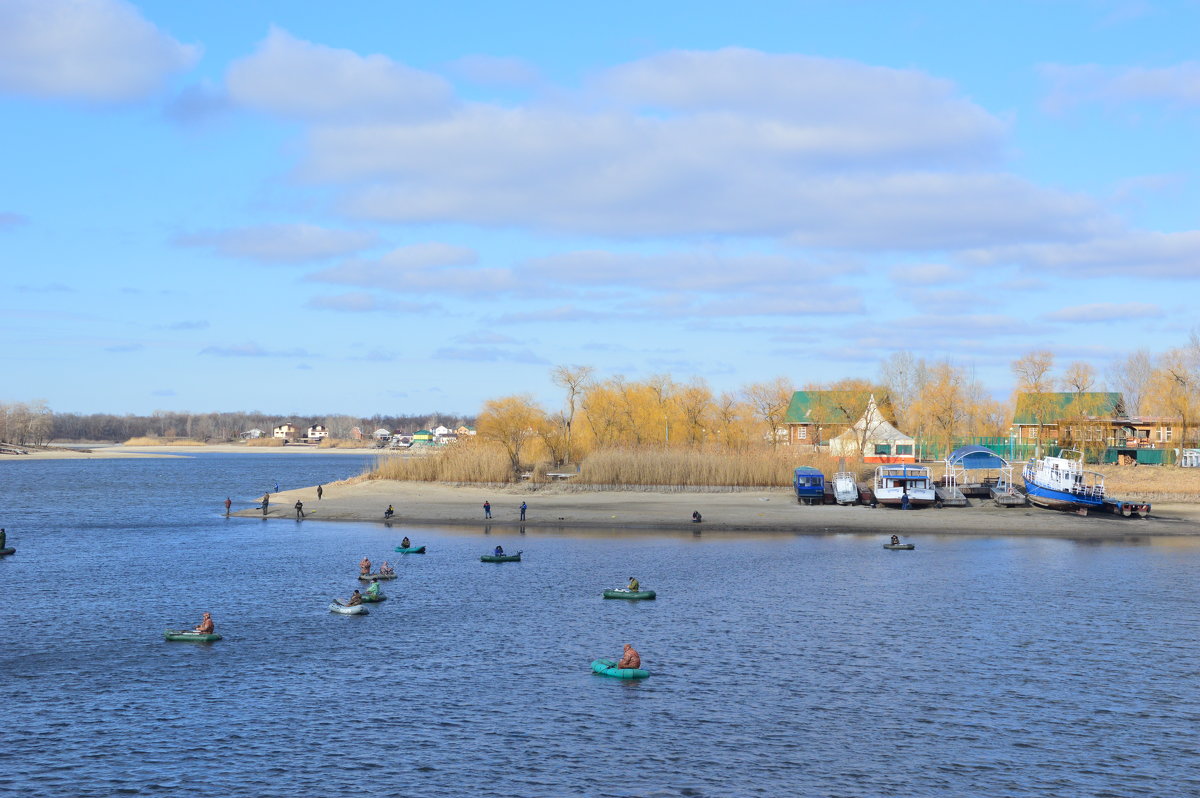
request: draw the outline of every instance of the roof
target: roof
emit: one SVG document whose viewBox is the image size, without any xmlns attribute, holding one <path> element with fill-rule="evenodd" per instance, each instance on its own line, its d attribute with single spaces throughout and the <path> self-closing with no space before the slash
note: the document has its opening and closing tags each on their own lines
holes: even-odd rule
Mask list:
<svg viewBox="0 0 1200 798">
<path fill-rule="evenodd" d="M 1052 424 L 1073 414 L 1072 406 L 1078 398 L 1080 408 L 1085 415 L 1094 418 L 1120 416 L 1123 410 L 1123 398 L 1120 392 L 1048 392 L 1044 393 L 1018 393 L 1013 421 L 1014 425 L 1033 425 L 1039 423 L 1038 410 L 1042 410 L 1040 424 Z M 1044 402 L 1042 407 L 1037 406 Z"/>
<path fill-rule="evenodd" d="M 946 458 L 949 465 L 960 464 L 966 470 L 978 470 L 1001 469 L 1008 467 L 1008 463 L 1005 459 L 989 449 L 974 444 L 957 448 Z"/>
<path fill-rule="evenodd" d="M 795 474 L 798 475 L 802 474 L 811 475 L 823 475 L 823 472 L 817 468 L 809 466 L 803 466 L 795 468 Z"/>
<path fill-rule="evenodd" d="M 847 430 L 833 439 L 837 441 L 854 442 L 856 445 L 862 432 L 867 432 L 865 443 L 869 444 L 879 442 L 895 442 L 900 441 L 915 442 L 912 437 L 900 431 L 884 419 L 877 406 L 874 396 L 872 395 L 862 416 Z"/>
<path fill-rule="evenodd" d="M 850 424 L 853 420 L 847 413 L 845 407 L 861 402 L 862 392 L 858 391 L 822 390 L 794 391 L 784 419 L 785 423 L 813 423 Z"/>
</svg>

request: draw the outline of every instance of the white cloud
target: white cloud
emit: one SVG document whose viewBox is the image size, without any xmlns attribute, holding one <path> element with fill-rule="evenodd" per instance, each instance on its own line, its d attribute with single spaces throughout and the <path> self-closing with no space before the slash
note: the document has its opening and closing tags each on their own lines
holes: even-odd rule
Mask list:
<svg viewBox="0 0 1200 798">
<path fill-rule="evenodd" d="M 461 348 L 451 348 L 440 348 L 434 353 L 434 357 L 439 359 L 478 362 L 510 362 L 530 364 L 545 364 L 547 361 L 528 350 L 505 350 L 493 347 Z"/>
<path fill-rule="evenodd" d="M 515 289 L 518 284 L 510 269 L 475 266 L 478 254 L 470 248 L 435 242 L 400 247 L 379 258 L 348 260 L 336 266 L 309 275 L 305 278 L 310 281 L 346 285 L 411 295 L 446 292 L 451 294 L 480 295 Z"/>
<path fill-rule="evenodd" d="M 951 281 L 962 279 L 961 270 L 945 264 L 935 263 L 925 264 L 903 264 L 892 267 L 889 271 L 889 277 L 892 282 L 900 286 L 932 286 Z"/>
<path fill-rule="evenodd" d="M 209 248 L 226 257 L 244 258 L 265 262 L 289 263 L 302 262 L 350 254 L 372 246 L 378 238 L 374 233 L 331 229 L 305 224 L 283 224 L 239 228 L 179 235 L 173 241 L 180 246 Z"/>
<path fill-rule="evenodd" d="M 1092 239 L 1077 243 L 1020 245 L 968 251 L 964 256 L 967 261 L 979 264 L 1013 263 L 1035 271 L 1047 270 L 1082 278 L 1109 275 L 1173 278 L 1200 278 L 1200 231 L 1169 233 L 1135 231 L 1126 235 Z"/>
<path fill-rule="evenodd" d="M 1135 302 L 1127 303 L 1093 303 L 1066 307 L 1042 316 L 1044 320 L 1072 323 L 1107 323 L 1119 321 L 1162 318 L 1164 313 L 1161 307 L 1154 304 Z"/>
<path fill-rule="evenodd" d="M 1107 67 L 1093 64 L 1083 65 L 1044 64 L 1040 67 L 1041 77 L 1049 84 L 1044 104 L 1050 111 L 1062 111 L 1079 104 L 1097 102 L 1111 104 L 1154 102 L 1175 106 L 1200 106 L 1200 62 L 1192 61 L 1166 67 Z"/>
<path fill-rule="evenodd" d="M 511 57 L 503 57 L 478 54 L 461 57 L 450 63 L 449 67 L 452 72 L 474 83 L 484 85 L 525 87 L 537 84 L 541 79 L 540 73 L 534 65 L 523 59 Z"/>
<path fill-rule="evenodd" d="M 444 112 L 453 104 L 452 88 L 444 78 L 400 64 L 382 55 L 361 56 L 349 50 L 333 48 L 297 39 L 281 28 L 273 27 L 253 54 L 232 63 L 227 72 L 226 81 L 230 97 L 236 103 L 249 108 L 288 117 L 316 120 L 333 119 L 340 121 L 417 118 Z"/>
<path fill-rule="evenodd" d="M 306 305 L 311 308 L 355 313 L 368 312 L 418 312 L 430 310 L 433 306 L 417 302 L 405 302 L 382 298 L 366 292 L 349 292 L 340 294 L 315 296 Z"/>
<path fill-rule="evenodd" d="M 179 43 L 142 17 L 134 6 L 121 0 L 6 0 L 0 4 L 0 90 L 40 98 L 58 98 L 107 103 L 139 99 L 159 90 L 171 74 L 191 68 L 200 57 L 200 48 Z"/>
</svg>

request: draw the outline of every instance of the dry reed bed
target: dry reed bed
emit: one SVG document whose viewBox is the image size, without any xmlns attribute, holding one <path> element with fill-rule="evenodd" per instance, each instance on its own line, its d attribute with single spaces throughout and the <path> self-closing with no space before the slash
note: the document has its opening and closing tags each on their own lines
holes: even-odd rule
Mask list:
<svg viewBox="0 0 1200 798">
<path fill-rule="evenodd" d="M 127 439 L 123 445 L 128 446 L 144 447 L 153 446 L 202 446 L 207 445 L 202 441 L 185 438 L 138 437 Z"/>
<path fill-rule="evenodd" d="M 271 437 L 262 437 L 260 438 L 253 438 L 245 440 L 245 445 L 249 447 L 281 447 L 285 445 L 284 439 Z"/>
</svg>

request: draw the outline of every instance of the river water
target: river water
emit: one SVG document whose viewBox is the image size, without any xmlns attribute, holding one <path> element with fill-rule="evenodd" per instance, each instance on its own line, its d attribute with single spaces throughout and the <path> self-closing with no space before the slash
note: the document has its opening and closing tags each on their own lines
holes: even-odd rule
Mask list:
<svg viewBox="0 0 1200 798">
<path fill-rule="evenodd" d="M 1197 613 L 1200 544 L 1172 539 L 1100 544 L 1053 539 L 914 536 L 914 552 L 885 552 L 882 537 L 625 533 L 616 531 L 410 527 L 221 517 L 226 494 L 243 507 L 266 489 L 329 482 L 360 471 L 367 460 L 353 456 L 254 454 L 147 460 L 5 462 L 0 465 L 0 519 L 18 553 L 0 563 L 0 795 L 46 796 L 1175 796 L 1200 794 L 1200 624 Z M 365 618 L 327 613 L 330 597 L 350 595 L 362 555 L 394 561 L 400 576 Z M 631 683 L 591 674 L 592 658 L 618 655 L 623 642 L 635 643 L 651 678 Z M 162 629 L 197 624 L 201 610 L 211 610 L 224 640 L 208 645 L 163 642 Z M 660 595 L 656 602 L 604 601 L 599 594 L 632 574 Z M 498 543 L 525 556 L 520 564 L 483 564 L 477 558 Z M 405 533 L 430 550 L 425 556 L 392 553 Z"/>
</svg>

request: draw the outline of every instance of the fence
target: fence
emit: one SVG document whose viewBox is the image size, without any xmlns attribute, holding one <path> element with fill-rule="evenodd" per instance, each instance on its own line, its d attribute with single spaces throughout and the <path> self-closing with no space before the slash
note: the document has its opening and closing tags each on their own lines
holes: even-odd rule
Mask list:
<svg viewBox="0 0 1200 798">
<path fill-rule="evenodd" d="M 943 460 L 953 450 L 963 446 L 980 446 L 989 450 L 1011 462 L 1028 460 L 1038 456 L 1037 447 L 1033 444 L 1021 443 L 1017 438 L 974 436 L 954 439 L 952 444 L 948 450 L 944 442 L 925 439 L 917 439 L 918 458 L 923 461 Z M 1044 443 L 1041 447 L 1041 456 L 1059 456 L 1063 448 L 1055 444 Z"/>
</svg>

